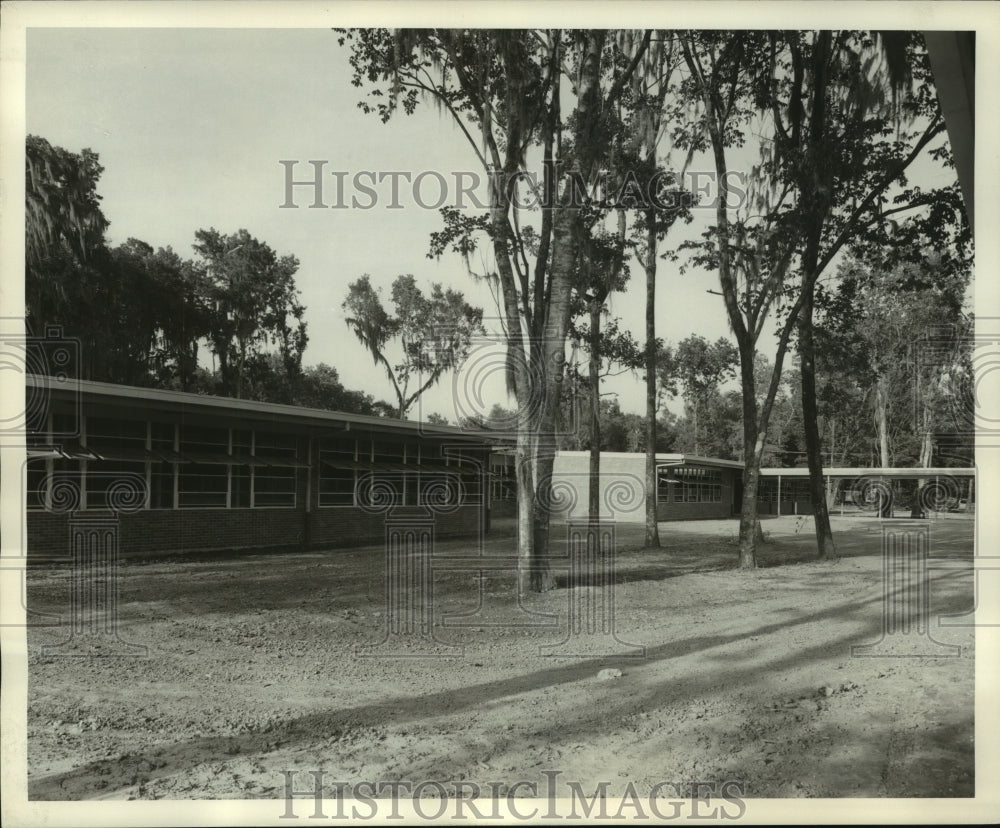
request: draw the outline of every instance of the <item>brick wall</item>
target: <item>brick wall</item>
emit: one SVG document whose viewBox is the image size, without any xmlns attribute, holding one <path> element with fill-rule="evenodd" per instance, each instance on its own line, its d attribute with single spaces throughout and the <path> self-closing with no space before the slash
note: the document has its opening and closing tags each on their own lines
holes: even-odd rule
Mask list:
<svg viewBox="0 0 1000 828">
<path fill-rule="evenodd" d="M 348 507 L 333 507 L 315 510 L 308 517 L 308 544 L 310 548 L 340 548 L 380 542 L 385 536 L 386 516 L 368 514 L 359 509 Z M 460 507 L 452 513 L 434 515 L 436 537 L 476 536 L 481 528 L 481 507 L 477 504 Z M 421 518 L 426 514 L 424 510 L 416 507 L 398 507 L 390 513 L 389 519 Z"/>
<path fill-rule="evenodd" d="M 701 503 L 659 502 L 657 508 L 657 519 L 661 521 L 728 518 L 732 516 L 732 488 L 724 483 L 722 487 L 722 501 Z"/>
<path fill-rule="evenodd" d="M 516 499 L 508 499 L 506 500 L 495 500 L 491 502 L 490 510 L 492 518 L 508 518 L 517 516 L 517 503 Z"/>
<path fill-rule="evenodd" d="M 192 509 L 188 510 L 149 510 L 119 516 L 119 554 L 123 557 L 144 555 L 149 553 L 262 548 L 292 548 L 302 543 L 305 513 L 296 509 Z M 28 555 L 68 555 L 70 515 L 64 513 L 46 512 L 28 512 Z M 109 516 L 108 512 L 90 510 L 78 513 L 79 518 Z"/>
<path fill-rule="evenodd" d="M 229 550 L 259 550 L 343 548 L 381 542 L 385 535 L 385 518 L 380 515 L 369 515 L 356 508 L 330 508 L 307 513 L 300 509 L 233 509 L 151 510 L 121 515 L 119 519 L 119 554 L 123 557 L 146 555 L 152 553 L 181 553 Z M 63 556 L 69 554 L 69 514 L 33 510 L 27 514 L 28 551 L 31 556 Z M 437 537 L 476 536 L 480 530 L 481 512 L 479 505 L 462 506 L 452 514 L 436 516 L 435 530 Z M 111 513 L 96 510 L 77 513 L 80 518 L 105 517 Z M 421 509 L 398 509 L 394 516 L 422 515 Z"/>
</svg>

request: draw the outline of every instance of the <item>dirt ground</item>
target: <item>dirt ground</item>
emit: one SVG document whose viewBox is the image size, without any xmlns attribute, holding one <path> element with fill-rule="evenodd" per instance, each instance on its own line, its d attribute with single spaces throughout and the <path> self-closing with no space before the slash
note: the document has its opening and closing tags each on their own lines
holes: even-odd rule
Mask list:
<svg viewBox="0 0 1000 828">
<path fill-rule="evenodd" d="M 122 640 L 149 648 L 146 657 L 69 657 L 40 651 L 67 638 L 68 626 L 29 628 L 28 773 L 31 800 L 283 798 L 286 770 L 298 771 L 296 787 L 310 787 L 308 771 L 323 770 L 327 781 L 438 780 L 449 795 L 469 795 L 471 784 L 500 797 L 516 782 L 546 784 L 620 796 L 629 785 L 643 793 L 661 782 L 738 781 L 746 797 L 968 797 L 974 795 L 974 631 L 961 618 L 939 627 L 938 617 L 972 610 L 972 520 L 956 518 L 931 521 L 931 555 L 953 565 L 928 570 L 931 639 L 916 629 L 883 637 L 882 530 L 874 518 L 833 517 L 840 561 L 815 562 L 810 522 L 786 516 L 766 521 L 760 568 L 748 574 L 735 569 L 735 520 L 662 524 L 663 550 L 642 550 L 641 526 L 618 526 L 613 615 L 617 640 L 599 632 L 568 637 L 568 607 L 600 606 L 596 587 L 569 584 L 564 570 L 557 589 L 517 605 L 510 570 L 460 571 L 435 563 L 452 555 L 475 555 L 474 541 L 440 541 L 435 548 L 432 605 L 434 642 L 412 636 L 392 646 L 424 655 L 451 653 L 447 658 L 365 657 L 357 648 L 382 642 L 388 630 L 384 549 L 380 546 L 349 551 L 122 562 L 117 632 Z M 28 580 L 28 607 L 68 617 L 70 578 L 65 568 L 32 568 Z M 484 545 L 486 555 L 512 558 L 514 526 L 497 525 Z M 69 649 L 82 656 L 108 650 L 78 635 Z M 851 646 L 881 642 L 875 655 L 853 657 Z M 561 645 L 545 655 L 539 645 Z"/>
</svg>

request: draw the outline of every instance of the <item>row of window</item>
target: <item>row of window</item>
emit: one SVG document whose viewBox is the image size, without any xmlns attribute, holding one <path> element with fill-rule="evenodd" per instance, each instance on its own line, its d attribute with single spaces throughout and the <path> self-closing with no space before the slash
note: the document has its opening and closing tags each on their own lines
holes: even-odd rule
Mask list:
<svg viewBox="0 0 1000 828">
<path fill-rule="evenodd" d="M 659 468 L 658 473 L 658 500 L 662 502 L 717 503 L 722 501 L 723 497 L 721 471 L 713 469 L 682 468 Z M 505 465 L 492 465 L 490 474 L 491 501 L 508 500 L 516 499 L 517 489 L 513 466 Z"/>
<path fill-rule="evenodd" d="M 695 482 L 717 482 L 721 481 L 721 471 L 717 469 L 712 469 L 692 467 L 679 467 L 677 468 L 660 468 L 660 473 L 679 480 Z"/>
<path fill-rule="evenodd" d="M 810 496 L 808 480 L 798 479 L 786 479 L 781 482 L 780 488 L 781 502 L 808 500 Z M 772 479 L 764 479 L 759 483 L 758 499 L 762 500 L 773 501 L 777 500 L 779 487 L 777 481 Z"/>
<path fill-rule="evenodd" d="M 326 507 L 369 505 L 422 506 L 448 506 L 482 503 L 482 494 L 478 474 L 469 474 L 426 472 L 391 472 L 333 469 L 321 465 L 319 477 L 319 506 Z"/>
<path fill-rule="evenodd" d="M 671 502 L 678 502 L 697 503 L 722 502 L 722 488 L 720 484 L 681 484 L 673 487 L 671 494 Z"/>
<path fill-rule="evenodd" d="M 249 467 L 221 464 L 58 459 L 43 460 L 29 459 L 27 471 L 27 505 L 31 510 L 59 506 L 60 493 L 48 491 L 45 482 L 49 475 L 62 492 L 73 491 L 77 509 L 102 509 L 115 506 L 108 498 L 124 497 L 126 502 L 133 502 L 128 490 L 134 491 L 140 502 L 150 509 L 233 508 L 293 508 L 296 504 L 296 467 Z"/>
<path fill-rule="evenodd" d="M 27 471 L 27 505 L 29 509 L 43 509 L 53 505 L 45 483 L 50 474 L 62 486 L 76 490 L 76 509 L 105 509 L 114 505 L 108 499 L 132 486 L 150 509 L 235 508 L 295 508 L 297 500 L 296 488 L 297 472 L 296 467 L 250 467 L 221 464 L 147 463 L 57 459 L 45 461 L 37 458 L 29 461 Z M 396 473 L 333 469 L 324 466 L 320 469 L 318 498 L 320 507 L 354 506 L 365 503 L 405 506 L 421 505 L 436 506 L 480 503 L 482 498 L 478 475 L 425 472 Z"/>
<path fill-rule="evenodd" d="M 309 465 L 299 460 L 306 441 L 295 436 L 252 429 L 198 426 L 151 421 L 87 417 L 78 440 L 47 440 L 45 433 L 31 436 L 27 480 L 28 508 L 39 509 L 60 505 L 52 501 L 72 490 L 73 508 L 102 509 L 113 506 L 112 499 L 126 495 L 131 483 L 145 509 L 235 508 L 295 508 L 297 500 L 298 469 Z M 479 470 L 471 458 L 458 453 L 435 462 L 424 461 L 420 443 L 342 435 L 320 440 L 319 506 L 356 506 L 362 500 L 399 505 L 450 505 L 482 502 Z M 68 433 L 68 427 L 55 414 L 49 423 L 49 434 Z M 43 490 L 49 474 L 63 487 L 58 494 Z"/>
<path fill-rule="evenodd" d="M 356 506 L 368 503 L 407 506 L 446 506 L 481 503 L 483 495 L 479 467 L 473 459 L 458 452 L 443 457 L 430 451 L 422 443 L 387 439 L 372 439 L 342 435 L 323 439 L 319 447 L 318 499 L 320 507 Z"/>
<path fill-rule="evenodd" d="M 681 468 L 658 468 L 658 476 L 657 497 L 659 502 L 688 503 L 717 503 L 722 501 L 721 471 L 715 469 L 693 468 L 679 467 Z"/>
</svg>

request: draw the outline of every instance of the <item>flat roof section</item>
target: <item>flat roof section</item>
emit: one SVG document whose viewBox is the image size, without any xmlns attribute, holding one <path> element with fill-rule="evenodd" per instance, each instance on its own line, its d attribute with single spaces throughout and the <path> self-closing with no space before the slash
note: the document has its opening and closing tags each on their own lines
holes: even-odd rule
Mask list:
<svg viewBox="0 0 1000 828">
<path fill-rule="evenodd" d="M 71 379 L 61 381 L 53 377 L 25 374 L 26 387 L 50 393 L 55 400 L 72 400 L 77 393 L 88 402 L 121 408 L 151 410 L 179 413 L 199 413 L 229 416 L 237 414 L 258 420 L 304 426 L 339 427 L 348 432 L 357 428 L 447 438 L 483 444 L 493 444 L 501 440 L 490 432 L 472 431 L 454 427 L 288 405 L 169 390 L 130 386 L 91 381 Z"/>
<path fill-rule="evenodd" d="M 656 458 L 657 464 L 663 466 L 679 466 L 688 465 L 743 469 L 743 463 L 739 461 L 706 457 L 698 455 L 678 453 L 657 453 Z M 643 452 L 611 452 L 605 451 L 600 453 L 602 458 L 615 459 L 623 458 L 642 459 L 646 456 Z M 559 450 L 556 455 L 562 457 L 589 457 L 590 451 L 567 451 Z"/>
<path fill-rule="evenodd" d="M 962 476 L 973 477 L 977 470 L 973 467 L 898 468 L 854 468 L 832 467 L 823 469 L 824 476 L 834 478 L 843 478 L 848 479 L 866 477 L 882 477 L 902 479 L 913 479 L 936 476 Z M 762 477 L 809 477 L 809 470 L 805 468 L 762 468 L 760 472 Z"/>
</svg>

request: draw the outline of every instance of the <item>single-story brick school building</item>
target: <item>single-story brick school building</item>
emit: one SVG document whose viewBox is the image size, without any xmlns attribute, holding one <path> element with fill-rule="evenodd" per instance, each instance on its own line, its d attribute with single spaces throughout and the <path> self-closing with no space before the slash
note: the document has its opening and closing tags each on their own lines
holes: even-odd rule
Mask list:
<svg viewBox="0 0 1000 828">
<path fill-rule="evenodd" d="M 26 384 L 29 416 L 25 500 L 28 553 L 35 556 L 66 556 L 71 521 L 113 519 L 121 555 L 234 550 L 327 549 L 377 543 L 386 538 L 386 519 L 432 519 L 437 536 L 476 536 L 489 531 L 492 520 L 516 517 L 516 484 L 511 443 L 491 433 L 415 422 L 188 393 L 27 375 Z M 657 459 L 657 512 L 659 521 L 729 518 L 740 513 L 742 462 L 684 454 L 658 454 Z M 627 523 L 644 521 L 644 454 L 604 452 L 601 457 L 601 517 Z M 553 505 L 558 518 L 580 518 L 587 514 L 589 451 L 561 451 L 555 459 Z M 805 469 L 763 469 L 759 504 L 761 514 L 809 514 Z M 968 477 L 965 491 L 971 500 L 971 469 L 919 470 L 882 470 L 903 479 L 938 473 Z M 878 474 L 878 470 L 830 470 L 830 478 Z"/>
<path fill-rule="evenodd" d="M 25 496 L 28 554 L 66 555 L 70 516 L 106 514 L 117 518 L 121 554 L 235 549 L 330 548 L 376 542 L 385 537 L 385 517 L 391 506 L 396 514 L 433 514 L 437 535 L 475 535 L 489 527 L 488 459 L 494 441 L 490 435 L 428 424 L 181 392 L 74 380 L 26 376 L 26 398 L 43 414 L 29 428 Z"/>
</svg>

